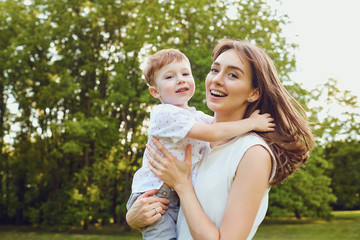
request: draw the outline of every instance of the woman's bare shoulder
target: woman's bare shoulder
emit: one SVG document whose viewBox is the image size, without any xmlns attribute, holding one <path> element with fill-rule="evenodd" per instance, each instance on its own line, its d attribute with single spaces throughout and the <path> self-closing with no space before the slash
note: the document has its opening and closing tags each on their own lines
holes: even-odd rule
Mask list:
<svg viewBox="0 0 360 240">
<path fill-rule="evenodd" d="M 270 174 L 271 166 L 272 165 L 271 160 L 271 155 L 267 149 L 264 146 L 260 145 L 254 145 L 247 150 L 243 157 L 238 166 L 238 171 L 240 167 L 241 168 L 246 168 L 246 171 L 262 172 L 268 174 Z"/>
</svg>

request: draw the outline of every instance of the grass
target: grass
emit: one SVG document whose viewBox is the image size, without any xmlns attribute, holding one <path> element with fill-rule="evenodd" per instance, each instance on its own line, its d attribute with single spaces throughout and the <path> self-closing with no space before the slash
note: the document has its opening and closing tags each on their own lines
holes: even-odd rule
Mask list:
<svg viewBox="0 0 360 240">
<path fill-rule="evenodd" d="M 128 232 L 124 232 L 121 227 L 122 226 L 114 226 L 96 227 L 92 226 L 86 231 L 76 228 L 71 229 L 64 232 L 60 232 L 56 230 L 52 229 L 38 229 L 28 226 L 14 227 L 16 226 L 0 226 L 0 239 L 3 240 L 68 240 L 131 240 L 141 240 L 141 234 L 135 230 Z"/>
<path fill-rule="evenodd" d="M 333 213 L 334 218 L 330 221 L 315 219 L 305 219 L 301 220 L 291 219 L 266 219 L 260 226 L 253 240 L 281 240 L 285 239 L 294 240 L 339 240 L 351 240 L 360 239 L 360 211 L 342 211 Z M 135 231 L 128 232 L 124 232 L 120 226 L 109 226 L 98 228 L 92 226 L 89 230 L 85 231 L 77 229 L 72 229 L 65 232 L 60 232 L 49 229 L 45 230 L 41 230 L 26 226 L 19 227 L 11 226 L 0 226 L 0 240 L 55 240 L 110 240 L 141 240 L 141 234 Z"/>
<path fill-rule="evenodd" d="M 290 219 L 266 219 L 262 225 L 261 224 L 253 240 L 280 240 L 284 239 L 298 240 L 302 239 L 311 240 L 351 240 L 360 239 L 360 211 L 344 211 L 342 212 L 334 212 L 334 218 L 329 221 L 313 219 L 298 220 Z"/>
</svg>

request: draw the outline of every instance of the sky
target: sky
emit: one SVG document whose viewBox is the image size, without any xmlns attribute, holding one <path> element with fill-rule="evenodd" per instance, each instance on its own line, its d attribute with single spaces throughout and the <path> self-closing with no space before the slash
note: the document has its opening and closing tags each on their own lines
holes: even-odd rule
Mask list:
<svg viewBox="0 0 360 240">
<path fill-rule="evenodd" d="M 282 0 L 282 3 L 271 3 L 277 8 L 284 13 L 288 15 L 291 23 L 285 26 L 284 31 L 285 35 L 293 42 L 297 43 L 299 46 L 296 52 L 297 70 L 291 76 L 294 81 L 301 82 L 306 89 L 313 89 L 318 84 L 322 84 L 326 82 L 328 78 L 337 78 L 339 90 L 349 90 L 360 99 L 360 0 Z"/>
</svg>

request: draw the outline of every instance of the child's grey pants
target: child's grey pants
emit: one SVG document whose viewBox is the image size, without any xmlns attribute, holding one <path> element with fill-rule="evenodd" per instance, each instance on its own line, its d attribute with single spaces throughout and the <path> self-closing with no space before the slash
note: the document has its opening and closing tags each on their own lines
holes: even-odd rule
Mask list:
<svg viewBox="0 0 360 240">
<path fill-rule="evenodd" d="M 161 240 L 167 240 L 176 239 L 176 225 L 177 217 L 179 209 L 179 200 L 178 196 L 175 191 L 170 188 L 164 184 L 158 191 L 155 195 L 162 198 L 167 198 L 169 201 L 168 209 L 164 215 L 156 222 L 148 226 L 143 229 L 142 234 L 144 240 L 154 240 L 152 239 Z M 136 200 L 142 193 L 132 193 L 127 203 L 127 209 L 131 209 L 130 208 Z"/>
</svg>

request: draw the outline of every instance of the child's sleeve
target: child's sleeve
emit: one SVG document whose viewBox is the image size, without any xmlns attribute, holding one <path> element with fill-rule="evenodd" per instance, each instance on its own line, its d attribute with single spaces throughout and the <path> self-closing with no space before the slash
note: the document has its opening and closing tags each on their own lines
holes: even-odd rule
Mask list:
<svg viewBox="0 0 360 240">
<path fill-rule="evenodd" d="M 148 131 L 149 136 L 162 137 L 169 138 L 175 143 L 185 138 L 187 134 L 196 122 L 195 118 L 194 118 L 190 112 L 185 109 L 170 105 L 163 105 L 155 109 L 151 112 L 150 117 L 150 123 Z"/>
<path fill-rule="evenodd" d="M 197 115 L 196 120 L 199 122 L 204 123 L 209 125 L 212 124 L 213 120 L 213 117 L 204 113 L 201 111 L 197 111 L 196 113 Z"/>
</svg>

